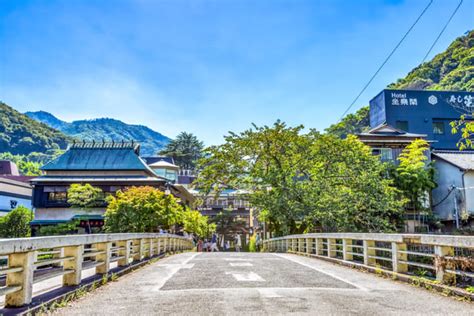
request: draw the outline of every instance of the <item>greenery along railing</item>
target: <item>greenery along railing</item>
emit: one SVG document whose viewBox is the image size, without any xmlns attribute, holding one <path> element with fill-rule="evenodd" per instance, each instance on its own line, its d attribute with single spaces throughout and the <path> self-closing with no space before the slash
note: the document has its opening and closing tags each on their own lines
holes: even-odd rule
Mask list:
<svg viewBox="0 0 474 316">
<path fill-rule="evenodd" d="M 127 234 L 112 234 L 80 235 L 45 237 L 10 239 L 0 239 L 0 254 L 3 266 L 0 270 L 0 296 L 5 295 L 5 307 L 17 307 L 31 303 L 33 294 L 33 284 L 56 277 L 62 276 L 62 286 L 68 286 L 79 285 L 84 277 L 83 271 L 93 269 L 92 274 L 98 274 L 107 275 L 112 266 L 124 267 L 147 258 L 151 258 L 169 251 L 190 250 L 193 246 L 192 240 L 184 237 L 168 234 L 140 233 L 131 233 Z"/>
<path fill-rule="evenodd" d="M 437 283 L 456 285 L 470 290 L 474 289 L 474 236 L 466 236 L 426 235 L 404 234 L 349 233 L 325 233 L 320 234 L 312 234 L 294 235 L 264 240 L 264 250 L 274 252 L 290 252 L 339 261 L 370 268 L 374 268 L 397 273 L 417 276 L 432 279 Z"/>
</svg>

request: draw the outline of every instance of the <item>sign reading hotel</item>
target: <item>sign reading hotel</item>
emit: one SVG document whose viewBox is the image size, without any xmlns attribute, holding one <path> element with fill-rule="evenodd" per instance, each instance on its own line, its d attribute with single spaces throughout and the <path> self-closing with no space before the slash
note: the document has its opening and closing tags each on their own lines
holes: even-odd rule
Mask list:
<svg viewBox="0 0 474 316">
<path fill-rule="evenodd" d="M 452 135 L 450 123 L 459 119 L 463 114 L 469 119 L 474 118 L 474 93 L 463 91 L 398 90 L 385 89 L 370 101 L 370 127 L 374 128 L 382 124 L 386 124 L 403 131 L 413 133 L 426 135 L 426 138 L 432 142 L 432 146 L 436 149 L 458 150 L 456 145 L 460 138 L 460 135 Z"/>
</svg>

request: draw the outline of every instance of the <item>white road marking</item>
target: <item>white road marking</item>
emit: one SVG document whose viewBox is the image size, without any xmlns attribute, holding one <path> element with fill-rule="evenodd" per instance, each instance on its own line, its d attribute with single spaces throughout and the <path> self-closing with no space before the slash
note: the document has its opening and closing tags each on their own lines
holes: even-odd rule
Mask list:
<svg viewBox="0 0 474 316">
<path fill-rule="evenodd" d="M 253 259 L 243 258 L 224 258 L 225 261 L 253 261 Z"/>
<path fill-rule="evenodd" d="M 183 262 L 174 264 L 172 263 L 158 263 L 158 267 L 162 267 L 166 269 L 167 275 L 161 279 L 159 281 L 157 286 L 153 287 L 152 291 L 160 291 L 160 289 L 164 286 L 166 282 L 174 276 L 180 269 L 185 268 L 191 268 L 195 265 L 193 264 L 187 264 L 192 260 L 197 256 L 201 254 L 200 253 L 195 253 L 185 260 Z"/>
<path fill-rule="evenodd" d="M 230 274 L 238 281 L 247 282 L 265 282 L 265 280 L 257 274 L 253 272 L 244 273 L 240 272 L 226 272 L 227 275 Z"/>
<path fill-rule="evenodd" d="M 269 288 L 259 288 L 258 291 L 260 295 L 261 296 L 265 298 L 279 298 L 284 296 L 278 294 L 275 289 Z"/>
<path fill-rule="evenodd" d="M 285 259 L 294 262 L 312 269 L 322 273 L 346 283 L 351 285 L 361 290 L 365 291 L 369 291 L 368 289 L 352 282 L 333 274 L 323 270 L 317 268 L 309 264 L 302 262 L 296 258 L 292 258 L 292 257 L 279 254 L 272 254 L 274 255 Z"/>
<path fill-rule="evenodd" d="M 249 262 L 229 262 L 230 266 L 239 267 L 239 266 L 242 267 L 246 267 L 253 266 L 253 264 Z"/>
</svg>

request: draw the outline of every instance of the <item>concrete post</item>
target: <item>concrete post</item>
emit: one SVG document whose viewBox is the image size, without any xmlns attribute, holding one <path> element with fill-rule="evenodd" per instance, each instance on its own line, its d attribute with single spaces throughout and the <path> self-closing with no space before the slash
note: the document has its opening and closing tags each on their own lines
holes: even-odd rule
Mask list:
<svg viewBox="0 0 474 316">
<path fill-rule="evenodd" d="M 375 247 L 375 241 L 367 240 L 363 240 L 363 244 L 364 264 L 370 266 L 371 266 L 375 265 L 376 261 L 374 258 L 370 258 L 369 256 L 375 256 L 375 249 L 371 249 L 368 247 Z"/>
<path fill-rule="evenodd" d="M 71 260 L 67 260 L 63 262 L 64 270 L 73 270 L 75 272 L 63 275 L 63 286 L 72 286 L 81 284 L 82 273 L 82 269 L 84 246 L 82 245 L 76 246 L 64 247 L 62 252 L 66 258 L 67 257 L 71 256 L 74 258 Z"/>
<path fill-rule="evenodd" d="M 404 273 L 408 271 L 408 265 L 399 261 L 404 261 L 406 262 L 408 258 L 408 254 L 399 252 L 400 251 L 406 251 L 408 246 L 404 243 L 399 243 L 393 242 L 391 243 L 392 247 L 392 270 L 397 273 Z"/>
<path fill-rule="evenodd" d="M 153 246 L 154 248 L 153 243 L 153 238 L 149 238 L 148 240 L 147 238 L 148 246 L 147 257 L 149 258 L 153 256 L 154 251 Z"/>
<path fill-rule="evenodd" d="M 353 259 L 353 255 L 350 253 L 348 252 L 353 252 L 352 249 L 352 240 L 350 239 L 344 239 L 342 240 L 343 244 L 343 260 L 348 261 L 354 260 Z"/>
<path fill-rule="evenodd" d="M 327 241 L 328 257 L 333 258 L 335 258 L 337 254 L 337 250 L 336 239 L 329 239 L 328 237 Z"/>
<path fill-rule="evenodd" d="M 141 240 L 137 239 L 136 239 L 132 241 L 132 245 L 134 252 L 133 257 L 133 261 L 140 261 L 142 257 Z"/>
<path fill-rule="evenodd" d="M 131 241 L 129 240 L 122 240 L 124 241 L 120 241 L 116 244 L 120 247 L 124 247 L 118 251 L 118 255 L 121 256 L 123 256 L 123 258 L 118 260 L 118 266 L 126 266 L 129 264 L 130 258 L 130 251 Z"/>
<path fill-rule="evenodd" d="M 103 264 L 97 266 L 96 269 L 96 274 L 107 274 L 110 268 L 110 263 L 111 251 L 112 243 L 110 242 L 105 242 L 103 243 L 99 243 L 95 244 L 95 248 L 99 251 L 104 251 L 104 253 L 99 254 L 95 257 L 97 262 L 102 262 Z"/>
<path fill-rule="evenodd" d="M 306 254 L 311 254 L 311 252 L 313 245 L 313 239 L 311 238 L 307 238 L 306 241 Z"/>
<path fill-rule="evenodd" d="M 315 249 L 316 247 L 315 252 L 316 255 L 321 255 L 323 252 L 324 247 L 323 243 L 323 239 L 321 238 L 316 238 L 315 245 L 316 243 Z"/>
<path fill-rule="evenodd" d="M 158 246 L 157 251 L 158 255 L 162 253 L 162 245 L 161 238 L 158 238 Z"/>
<path fill-rule="evenodd" d="M 31 303 L 32 298 L 33 278 L 34 269 L 35 251 L 30 252 L 9 254 L 8 258 L 9 268 L 16 267 L 21 267 L 22 271 L 7 274 L 6 281 L 6 286 L 20 286 L 21 290 L 6 295 L 5 304 L 8 307 L 19 307 Z"/>
<path fill-rule="evenodd" d="M 435 261 L 436 277 L 437 281 L 439 281 L 443 283 L 449 283 L 451 277 L 448 276 L 451 275 L 445 272 L 446 268 L 441 262 L 439 259 L 442 259 L 447 256 L 454 256 L 454 247 L 446 246 L 436 246 L 435 245 L 434 250 L 436 256 Z"/>
</svg>

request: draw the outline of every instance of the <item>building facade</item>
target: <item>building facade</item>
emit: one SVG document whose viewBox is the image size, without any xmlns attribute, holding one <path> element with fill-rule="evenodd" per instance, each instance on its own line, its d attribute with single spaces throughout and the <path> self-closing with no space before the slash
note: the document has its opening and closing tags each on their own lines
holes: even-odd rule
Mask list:
<svg viewBox="0 0 474 316">
<path fill-rule="evenodd" d="M 418 134 L 424 134 L 428 140 L 432 141 L 431 148 L 440 149 L 457 150 L 456 145 L 461 137 L 459 133 L 455 134 L 451 133 L 450 123 L 459 119 L 461 115 L 474 113 L 474 93 L 453 91 L 436 91 L 392 90 L 386 89 L 381 92 L 374 98 L 370 102 L 370 124 L 371 128 L 386 124 L 403 131 Z"/>
<path fill-rule="evenodd" d="M 90 227 L 103 227 L 103 217 L 106 207 L 105 196 L 113 195 L 119 190 L 123 190 L 133 186 L 151 186 L 174 195 L 179 198 L 182 204 L 189 205 L 193 202 L 193 196 L 186 189 L 159 175 L 162 170 L 150 168 L 139 155 L 139 145 L 135 143 L 110 143 L 82 142 L 72 144 L 64 154 L 42 167 L 44 175 L 30 180 L 33 187 L 33 205 L 36 219 L 31 223 L 34 227 L 38 226 L 58 224 L 76 219 L 80 221 L 80 226 L 85 228 L 85 233 Z M 104 200 L 101 206 L 91 210 L 72 208 L 67 202 L 67 192 L 70 185 L 75 183 L 83 184 L 87 183 L 102 190 L 104 195 Z"/>
<path fill-rule="evenodd" d="M 0 216 L 4 216 L 9 212 L 19 206 L 23 206 L 31 209 L 32 205 L 32 188 L 28 181 L 33 177 L 22 176 L 19 174 L 17 166 L 12 161 L 0 161 Z"/>
</svg>

